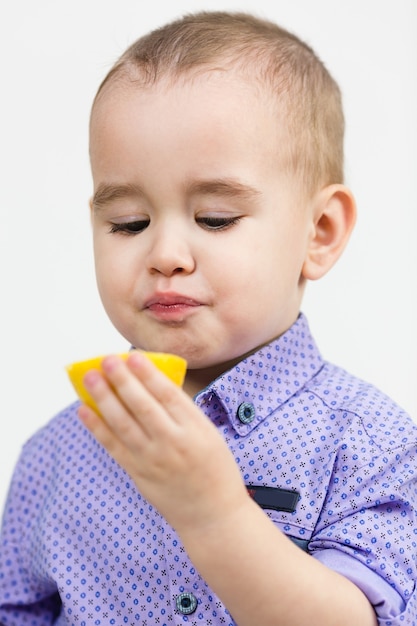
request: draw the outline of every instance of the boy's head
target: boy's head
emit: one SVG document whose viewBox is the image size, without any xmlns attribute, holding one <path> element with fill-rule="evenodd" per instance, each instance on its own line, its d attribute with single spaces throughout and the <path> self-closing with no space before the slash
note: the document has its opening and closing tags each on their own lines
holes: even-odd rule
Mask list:
<svg viewBox="0 0 417 626">
<path fill-rule="evenodd" d="M 139 89 L 152 85 L 161 80 L 186 81 L 201 73 L 234 68 L 260 89 L 270 94 L 277 105 L 277 120 L 281 122 L 284 114 L 289 140 L 280 149 L 284 150 L 289 169 L 300 177 L 300 186 L 307 194 L 324 185 L 343 182 L 343 150 L 344 120 L 339 87 L 311 48 L 297 37 L 275 24 L 244 13 L 202 12 L 185 16 L 142 37 L 129 47 L 112 68 L 98 90 L 97 99 L 117 82 L 136 84 Z"/>
<path fill-rule="evenodd" d="M 90 150 L 95 192 L 91 203 L 97 280 L 104 307 L 116 328 L 131 344 L 147 350 L 173 352 L 185 357 L 189 364 L 186 385 L 194 374 L 196 386 L 201 388 L 232 363 L 286 331 L 298 315 L 306 279 L 320 278 L 333 264 L 345 245 L 354 220 L 354 202 L 342 183 L 342 146 L 343 122 L 338 88 L 309 48 L 278 27 L 239 14 L 205 13 L 182 19 L 139 40 L 123 56 L 101 86 L 92 109 Z"/>
</svg>

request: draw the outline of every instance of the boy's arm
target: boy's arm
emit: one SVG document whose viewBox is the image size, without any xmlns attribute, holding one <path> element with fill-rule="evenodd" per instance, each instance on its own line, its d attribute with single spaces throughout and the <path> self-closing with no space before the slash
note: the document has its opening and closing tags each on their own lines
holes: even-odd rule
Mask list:
<svg viewBox="0 0 417 626">
<path fill-rule="evenodd" d="M 46 626 L 55 624 L 61 609 L 61 600 L 55 583 L 51 580 L 47 582 L 37 575 L 36 559 L 30 547 L 33 536 L 29 521 L 36 519 L 41 503 L 40 489 L 36 493 L 35 481 L 31 480 L 33 476 L 33 467 L 35 454 L 32 445 L 33 440 L 25 445 L 14 470 L 1 522 L 0 535 L 0 626 L 7 624 Z"/>
<path fill-rule="evenodd" d="M 253 500 L 247 499 L 242 509 L 210 526 L 199 529 L 188 528 L 180 535 L 193 563 L 203 577 L 224 602 L 239 626 L 251 626 L 258 623 L 264 626 L 305 626 L 348 625 L 375 626 L 377 622 L 374 610 L 359 588 L 342 576 L 331 570 L 293 544 L 285 535 L 278 530 Z"/>
<path fill-rule="evenodd" d="M 88 428 L 132 477 L 143 496 L 154 505 L 179 534 L 191 560 L 201 575 L 226 606 L 239 626 L 258 624 L 265 626 L 326 626 L 360 624 L 364 626 L 376 626 L 376 618 L 373 608 L 360 590 L 345 578 L 329 569 L 297 547 L 278 530 L 261 509 L 248 495 L 233 457 L 218 431 L 185 394 L 158 372 L 146 358 L 134 352 L 125 363 L 115 356 L 104 360 L 103 367 L 111 387 L 98 372 L 89 373 L 85 381 L 105 419 L 100 419 L 87 407 L 80 407 L 80 417 Z"/>
</svg>

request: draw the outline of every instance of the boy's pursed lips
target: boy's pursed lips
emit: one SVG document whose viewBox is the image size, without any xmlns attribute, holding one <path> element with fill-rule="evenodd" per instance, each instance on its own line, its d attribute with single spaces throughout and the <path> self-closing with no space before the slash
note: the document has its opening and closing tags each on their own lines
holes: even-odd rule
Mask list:
<svg viewBox="0 0 417 626">
<path fill-rule="evenodd" d="M 182 305 L 191 306 L 200 306 L 201 302 L 197 301 L 193 298 L 183 295 L 171 292 L 161 292 L 155 294 L 150 297 L 145 301 L 144 308 L 149 308 L 155 305 L 168 306 Z"/>
<path fill-rule="evenodd" d="M 142 310 L 147 310 L 157 317 L 170 318 L 178 315 L 182 316 L 188 312 L 191 312 L 202 305 L 203 303 L 185 295 L 172 292 L 158 292 L 146 299 Z"/>
</svg>

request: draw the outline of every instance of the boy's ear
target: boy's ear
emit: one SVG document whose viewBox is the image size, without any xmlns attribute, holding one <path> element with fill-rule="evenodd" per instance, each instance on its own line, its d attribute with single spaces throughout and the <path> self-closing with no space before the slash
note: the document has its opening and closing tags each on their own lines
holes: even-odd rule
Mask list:
<svg viewBox="0 0 417 626">
<path fill-rule="evenodd" d="M 335 263 L 342 253 L 348 241 L 356 220 L 356 204 L 353 196 L 348 188 L 340 184 L 334 184 L 326 187 L 319 191 L 314 201 L 310 240 L 302 270 L 302 275 L 305 279 L 316 280 L 322 277 Z"/>
</svg>

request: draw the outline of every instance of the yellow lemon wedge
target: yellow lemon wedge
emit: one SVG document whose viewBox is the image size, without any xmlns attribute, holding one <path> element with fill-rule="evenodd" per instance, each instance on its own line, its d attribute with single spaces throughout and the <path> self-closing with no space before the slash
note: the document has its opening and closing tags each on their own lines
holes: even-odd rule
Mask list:
<svg viewBox="0 0 417 626">
<path fill-rule="evenodd" d="M 70 380 L 77 394 L 83 403 L 89 406 L 95 411 L 99 413 L 97 405 L 85 387 L 83 381 L 84 377 L 89 370 L 102 370 L 101 365 L 105 355 L 82 361 L 73 363 L 65 367 Z M 148 352 L 144 351 L 143 354 L 150 360 L 169 378 L 178 386 L 182 386 L 185 376 L 187 364 L 186 360 L 176 355 L 167 353 Z M 118 355 L 123 359 L 127 359 L 130 353 L 123 353 Z"/>
</svg>

